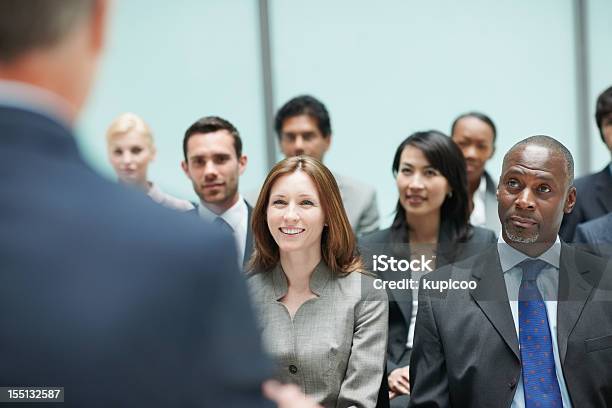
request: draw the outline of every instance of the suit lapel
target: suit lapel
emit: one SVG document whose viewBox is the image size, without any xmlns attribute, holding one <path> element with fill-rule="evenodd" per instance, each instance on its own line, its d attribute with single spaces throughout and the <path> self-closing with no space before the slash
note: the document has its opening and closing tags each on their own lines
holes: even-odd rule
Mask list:
<svg viewBox="0 0 612 408">
<path fill-rule="evenodd" d="M 243 266 L 247 266 L 248 262 L 250 259 L 253 249 L 253 239 L 251 221 L 252 217 L 252 213 L 253 209 L 245 200 L 247 207 L 248 212 L 246 240 L 243 261 Z"/>
<path fill-rule="evenodd" d="M 563 244 L 561 253 L 557 311 L 557 337 L 560 357 L 562 364 L 564 362 L 567 350 L 568 339 L 580 316 L 588 298 L 593 288 L 582 276 L 591 272 L 583 266 L 578 258 L 580 254 L 568 245 Z"/>
<path fill-rule="evenodd" d="M 479 259 L 479 265 L 476 266 L 472 274 L 478 283 L 477 288 L 471 291 L 471 295 L 491 323 L 517 358 L 520 358 L 518 342 L 516 331 L 508 298 L 507 291 L 499 258 L 496 248 L 485 253 L 484 257 Z"/>
</svg>

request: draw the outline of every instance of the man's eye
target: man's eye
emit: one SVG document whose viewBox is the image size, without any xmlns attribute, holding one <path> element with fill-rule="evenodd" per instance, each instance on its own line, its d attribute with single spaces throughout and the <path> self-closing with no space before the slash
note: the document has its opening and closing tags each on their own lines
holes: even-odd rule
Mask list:
<svg viewBox="0 0 612 408">
<path fill-rule="evenodd" d="M 517 188 L 519 185 L 518 181 L 514 179 L 511 179 L 507 181 L 506 185 L 511 188 Z"/>
<path fill-rule="evenodd" d="M 218 157 L 214 159 L 214 162 L 217 164 L 222 164 L 226 162 L 227 162 L 228 158 L 226 157 Z"/>
<path fill-rule="evenodd" d="M 538 192 L 544 193 L 548 193 L 552 191 L 550 187 L 547 185 L 540 185 L 538 188 Z"/>
<path fill-rule="evenodd" d="M 283 139 L 288 142 L 292 143 L 295 142 L 296 136 L 292 134 L 283 134 Z"/>
</svg>

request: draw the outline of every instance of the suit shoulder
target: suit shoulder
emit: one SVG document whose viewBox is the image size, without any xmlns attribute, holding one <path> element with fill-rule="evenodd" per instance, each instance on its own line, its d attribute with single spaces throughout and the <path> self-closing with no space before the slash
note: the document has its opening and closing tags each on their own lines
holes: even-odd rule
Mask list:
<svg viewBox="0 0 612 408">
<path fill-rule="evenodd" d="M 391 234 L 391 228 L 385 228 L 387 229 L 379 230 L 375 231 L 362 236 L 359 239 L 359 244 L 362 245 L 374 244 L 385 243 L 389 242 Z"/>
<path fill-rule="evenodd" d="M 594 184 L 598 181 L 607 177 L 609 171 L 607 167 L 602 170 L 598 172 L 589 174 L 578 178 L 573 182 L 578 192 L 590 191 L 595 188 Z"/>
<path fill-rule="evenodd" d="M 498 242 L 494 232 L 489 229 L 477 226 L 473 226 L 473 234 L 469 241 L 469 242 L 488 243 L 493 243 Z"/>
<path fill-rule="evenodd" d="M 347 191 L 347 190 L 363 196 L 364 195 L 369 196 L 375 194 L 375 188 L 369 184 L 359 180 L 343 175 L 337 173 L 333 173 L 334 176 L 341 190 Z"/>
<path fill-rule="evenodd" d="M 374 283 L 377 278 L 366 271 L 355 271 L 350 273 L 336 276 L 335 280 L 342 290 L 352 297 L 358 296 L 360 300 L 377 301 L 388 301 L 387 295 L 385 289 L 377 289 Z"/>
<path fill-rule="evenodd" d="M 601 239 L 610 237 L 610 231 L 612 228 L 612 213 L 603 216 L 586 222 L 578 225 L 577 229 L 583 232 L 596 239 Z"/>
</svg>

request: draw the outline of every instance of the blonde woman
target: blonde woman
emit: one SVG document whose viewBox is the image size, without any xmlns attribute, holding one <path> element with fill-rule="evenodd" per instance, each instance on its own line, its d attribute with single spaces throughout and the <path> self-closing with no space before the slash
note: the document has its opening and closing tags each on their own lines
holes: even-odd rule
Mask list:
<svg viewBox="0 0 612 408">
<path fill-rule="evenodd" d="M 253 212 L 253 232 L 255 240 L 255 251 L 251 260 L 251 275 L 248 281 L 253 301 L 258 312 L 265 347 L 277 363 L 280 381 L 298 384 L 303 392 L 325 407 L 376 407 L 385 361 L 388 304 L 385 290 L 374 290 L 372 276 L 361 273 L 363 266 L 356 250 L 356 240 L 347 218 L 336 182 L 328 169 L 317 160 L 306 156 L 298 156 L 283 160 L 273 168 L 265 181 Z"/>
<path fill-rule="evenodd" d="M 144 192 L 154 201 L 166 207 L 182 211 L 193 209 L 191 202 L 173 197 L 163 192 L 147 178 L 148 166 L 155 159 L 156 151 L 151 130 L 142 118 L 132 113 L 125 113 L 114 119 L 106 133 L 108 157 L 111 164 L 118 177 L 119 182 L 136 187 Z"/>
</svg>

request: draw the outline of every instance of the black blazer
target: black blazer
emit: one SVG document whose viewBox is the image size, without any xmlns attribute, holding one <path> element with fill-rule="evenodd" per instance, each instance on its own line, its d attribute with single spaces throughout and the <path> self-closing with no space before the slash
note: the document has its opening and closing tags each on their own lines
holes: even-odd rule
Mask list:
<svg viewBox="0 0 612 408">
<path fill-rule="evenodd" d="M 578 225 L 575 236 L 574 241 L 577 244 L 585 244 L 585 250 L 601 256 L 612 258 L 612 213 L 603 216 Z"/>
<path fill-rule="evenodd" d="M 419 309 L 415 332 L 415 341 L 410 364 L 411 391 L 411 408 L 426 407 L 510 407 L 521 373 L 519 346 L 497 248 L 454 265 L 450 265 L 428 275 L 428 280 L 464 280 L 477 282 L 476 289 L 456 290 L 441 292 L 422 289 L 419 293 Z M 612 405 L 612 273 L 605 271 L 605 263 L 603 259 L 562 244 L 559 275 L 559 294 L 557 308 L 557 337 L 561 366 L 573 407 L 605 408 Z"/>
<path fill-rule="evenodd" d="M 389 310 L 389 330 L 387 354 L 387 374 L 397 368 L 409 365 L 411 351 L 406 346 L 410 320 L 412 312 L 412 291 L 401 289 L 386 289 L 390 301 Z M 406 259 L 410 257 L 406 244 L 394 242 L 393 232 L 391 228 L 387 228 L 360 238 L 360 251 L 368 270 L 372 271 L 372 263 L 373 255 L 385 254 L 389 256 Z M 479 252 L 497 241 L 494 232 L 484 228 L 473 227 L 473 233 L 469 241 L 460 245 L 460 249 L 456 255 L 456 260 L 467 258 Z M 450 232 L 441 229 L 439 235 L 439 247 L 445 249 L 451 249 L 449 243 Z M 398 272 L 375 272 L 382 278 L 388 280 L 398 280 Z M 439 268 L 449 263 L 448 257 L 438 255 L 435 266 Z M 410 274 L 406 274 L 405 278 L 410 278 Z"/>
<path fill-rule="evenodd" d="M 252 219 L 252 213 L 253 209 L 251 205 L 245 200 L 244 201 L 247 207 L 248 213 L 247 227 L 247 231 L 244 255 L 243 260 L 243 268 L 247 268 L 246 267 L 249 261 L 253 252 L 253 238 L 251 221 Z M 192 203 L 194 206 L 194 208 L 183 213 L 193 216 L 198 216 L 199 218 L 198 207 L 200 204 L 196 203 Z"/>
<path fill-rule="evenodd" d="M 260 387 L 269 372 L 268 362 L 262 353 L 243 278 L 236 265 L 233 239 L 215 228 L 201 229 L 183 215 L 155 204 L 145 195 L 104 179 L 92 171 L 81 158 L 72 132 L 52 119 L 28 111 L 0 106 L 0 337 L 0 386 L 64 386 L 66 407 L 268 406 L 261 395 Z"/>
<path fill-rule="evenodd" d="M 579 178 L 575 182 L 577 193 L 576 204 L 572 212 L 564 216 L 559 234 L 562 240 L 566 242 L 572 242 L 575 234 L 576 229 L 579 224 L 602 216 L 608 213 L 612 212 L 612 176 L 610 173 L 609 164 L 604 169 L 599 172 Z"/>
</svg>

